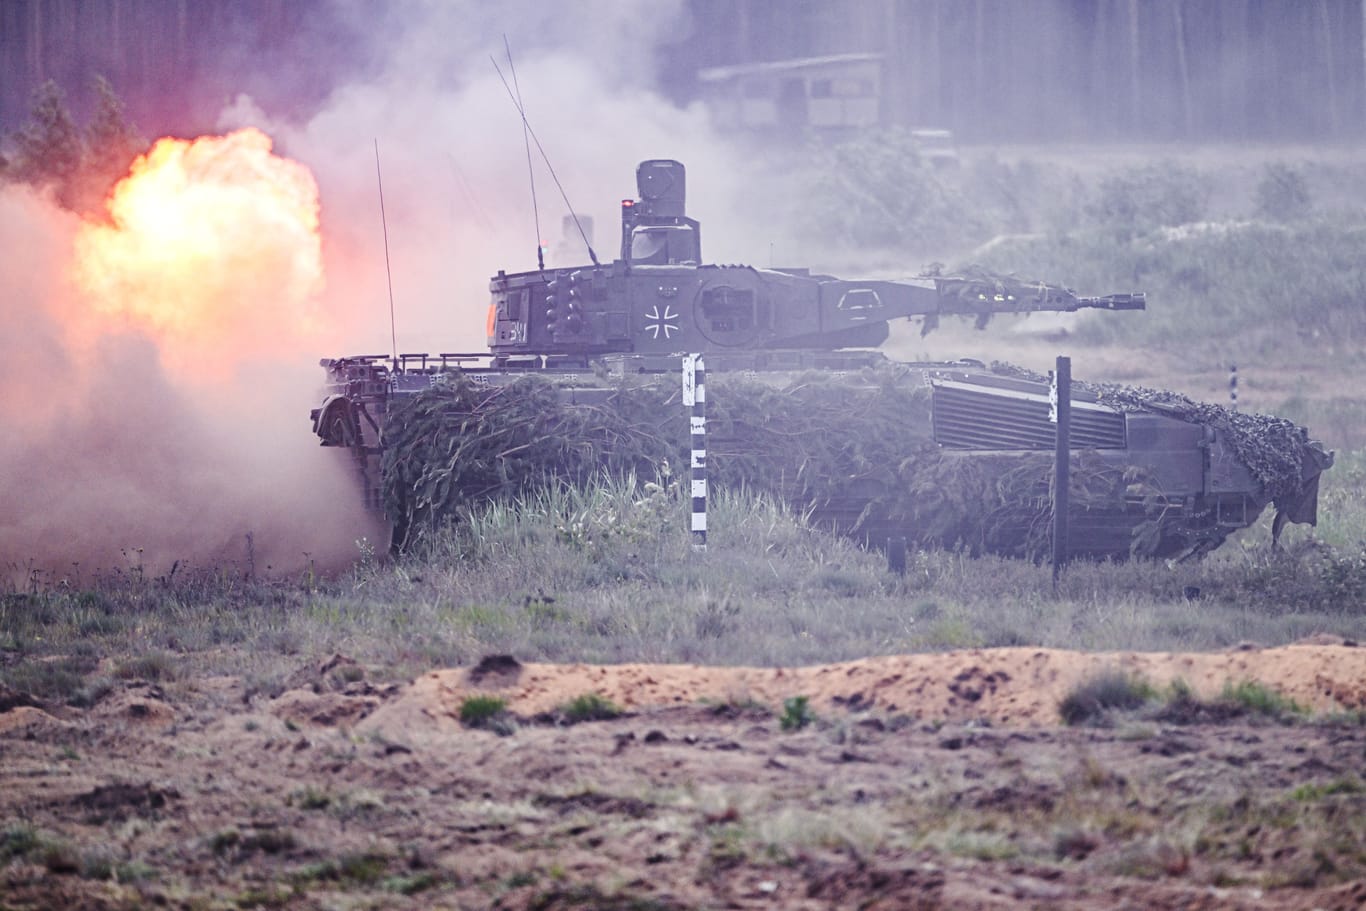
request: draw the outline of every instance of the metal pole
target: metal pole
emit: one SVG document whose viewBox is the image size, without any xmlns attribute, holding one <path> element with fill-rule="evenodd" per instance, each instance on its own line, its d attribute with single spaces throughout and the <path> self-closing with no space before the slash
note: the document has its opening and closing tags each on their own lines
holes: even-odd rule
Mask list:
<svg viewBox="0 0 1366 911">
<path fill-rule="evenodd" d="M 705 369 L 703 355 L 696 354 L 683 356 L 683 402 L 690 410 L 691 457 L 690 461 L 691 505 L 691 530 L 693 551 L 706 551 L 706 510 L 707 488 L 705 430 Z"/>
<path fill-rule="evenodd" d="M 1061 567 L 1068 559 L 1068 524 L 1070 469 L 1070 357 L 1058 356 L 1056 362 L 1052 393 L 1056 426 L 1055 466 L 1053 496 L 1052 580 L 1056 589 Z"/>
<path fill-rule="evenodd" d="M 1229 387 L 1230 403 L 1231 410 L 1236 412 L 1238 405 L 1238 382 L 1237 365 L 1235 363 L 1230 365 Z"/>
<path fill-rule="evenodd" d="M 907 565 L 907 542 L 905 537 L 895 536 L 888 538 L 887 547 L 888 570 L 901 576 L 905 576 Z"/>
</svg>

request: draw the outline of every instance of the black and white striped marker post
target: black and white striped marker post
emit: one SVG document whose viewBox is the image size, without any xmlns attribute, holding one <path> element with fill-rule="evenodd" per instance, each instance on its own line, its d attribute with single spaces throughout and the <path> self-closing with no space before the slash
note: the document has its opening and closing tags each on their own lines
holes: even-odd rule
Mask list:
<svg viewBox="0 0 1366 911">
<path fill-rule="evenodd" d="M 1230 364 L 1229 390 L 1231 410 L 1236 412 L 1238 405 L 1238 385 L 1237 364 Z"/>
<path fill-rule="evenodd" d="M 683 404 L 690 409 L 691 458 L 690 463 L 691 495 L 691 530 L 693 551 L 706 551 L 706 510 L 707 488 L 705 430 L 705 371 L 703 354 L 683 355 Z"/>
</svg>

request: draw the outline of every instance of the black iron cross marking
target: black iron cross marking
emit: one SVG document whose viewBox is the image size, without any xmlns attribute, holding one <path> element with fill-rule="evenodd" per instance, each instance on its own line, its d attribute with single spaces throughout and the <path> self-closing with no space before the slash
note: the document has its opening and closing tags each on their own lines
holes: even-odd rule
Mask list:
<svg viewBox="0 0 1366 911">
<path fill-rule="evenodd" d="M 672 306 L 667 304 L 661 314 L 658 305 L 654 305 L 645 315 L 646 319 L 652 321 L 646 324 L 644 328 L 651 333 L 653 339 L 657 339 L 662 331 L 666 339 L 671 338 L 673 332 L 681 332 L 681 328 L 672 321 L 679 319 L 679 314 L 674 312 Z"/>
</svg>

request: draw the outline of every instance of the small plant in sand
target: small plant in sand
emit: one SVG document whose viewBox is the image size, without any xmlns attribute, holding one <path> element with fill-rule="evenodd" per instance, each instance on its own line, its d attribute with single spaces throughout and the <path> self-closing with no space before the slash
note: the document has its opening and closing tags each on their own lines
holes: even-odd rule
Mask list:
<svg viewBox="0 0 1366 911">
<path fill-rule="evenodd" d="M 623 710 L 610 700 L 596 693 L 591 692 L 580 695 L 560 708 L 560 714 L 566 724 L 575 724 L 583 722 L 613 719 L 623 714 Z"/>
<path fill-rule="evenodd" d="M 381 887 L 384 891 L 411 896 L 435 888 L 441 884 L 441 877 L 433 872 L 424 870 L 409 874 L 401 874 L 388 877 L 381 882 Z"/>
<path fill-rule="evenodd" d="M 1302 802 L 1309 802 L 1322 800 L 1340 795 L 1353 796 L 1366 794 L 1366 784 L 1359 778 L 1348 776 L 1339 778 L 1329 782 L 1315 783 L 1307 783 L 1296 787 L 1290 793 L 1290 797 L 1294 800 Z"/>
<path fill-rule="evenodd" d="M 306 810 L 319 810 L 327 808 L 332 801 L 331 795 L 325 791 L 311 786 L 307 786 L 290 794 L 287 800 L 288 804 Z"/>
<path fill-rule="evenodd" d="M 783 704 L 783 711 L 780 717 L 780 726 L 783 731 L 792 731 L 802 729 L 817 719 L 809 704 L 809 697 L 802 695 L 787 698 Z"/>
<path fill-rule="evenodd" d="M 462 703 L 459 712 L 460 722 L 467 727 L 492 731 L 504 735 L 512 733 L 513 727 L 507 711 L 506 701 L 501 697 L 485 695 L 468 696 Z"/>
<path fill-rule="evenodd" d="M 460 719 L 463 724 L 476 728 L 506 710 L 506 701 L 500 697 L 494 696 L 477 695 L 466 698 L 462 703 L 460 710 Z"/>
<path fill-rule="evenodd" d="M 0 865 L 6 864 L 15 857 L 23 857 L 40 848 L 43 843 L 43 836 L 36 828 L 27 823 L 12 823 L 0 832 Z"/>
</svg>

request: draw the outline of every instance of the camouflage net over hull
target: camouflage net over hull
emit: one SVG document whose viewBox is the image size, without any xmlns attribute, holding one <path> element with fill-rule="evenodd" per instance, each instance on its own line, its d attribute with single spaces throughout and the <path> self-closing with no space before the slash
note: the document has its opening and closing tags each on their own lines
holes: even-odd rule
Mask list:
<svg viewBox="0 0 1366 911">
<path fill-rule="evenodd" d="M 528 375 L 506 384 L 486 384 L 456 372 L 402 403 L 390 415 L 383 432 L 382 493 L 385 512 L 397 528 L 419 531 L 454 520 L 487 501 L 518 496 L 536 486 L 563 482 L 583 483 L 601 470 L 623 475 L 632 471 L 648 473 L 648 467 L 673 454 L 673 445 L 661 435 L 662 428 L 645 397 L 624 388 L 597 405 L 578 405 L 560 395 L 552 382 Z"/>
<path fill-rule="evenodd" d="M 708 467 L 711 484 L 772 494 L 818 522 L 879 544 L 890 534 L 904 535 L 914 543 L 1037 557 L 1049 546 L 1052 453 L 963 453 L 942 450 L 932 439 L 930 392 L 921 374 L 890 364 L 849 375 L 812 373 L 773 384 L 733 374 L 712 374 L 708 381 Z M 454 374 L 392 410 L 386 427 L 382 475 L 385 509 L 403 540 L 411 541 L 489 500 L 522 494 L 541 484 L 582 483 L 600 472 L 651 479 L 666 459 L 674 466 L 687 466 L 690 438 L 677 375 L 601 383 L 601 389 L 586 393 L 584 377 L 574 377 L 572 389 L 557 390 L 553 380 L 531 375 L 488 385 L 469 375 Z M 1086 453 L 1075 453 L 1070 479 L 1074 511 L 1126 511 L 1125 495 L 1139 479 Z"/>
<path fill-rule="evenodd" d="M 1150 411 L 1213 428 L 1228 444 L 1261 485 L 1266 500 L 1272 501 L 1294 521 L 1312 523 L 1315 517 L 1306 514 L 1306 481 L 1311 481 L 1315 492 L 1317 474 L 1332 464 L 1332 458 L 1321 445 L 1310 440 L 1306 429 L 1288 420 L 1261 414 L 1238 412 L 1215 404 L 1198 402 L 1175 392 L 1115 384 L 1073 381 L 1073 388 L 1095 395 L 1098 402 L 1124 412 Z M 995 373 L 1048 384 L 1047 376 L 1013 365 L 997 362 L 990 366 Z"/>
</svg>

